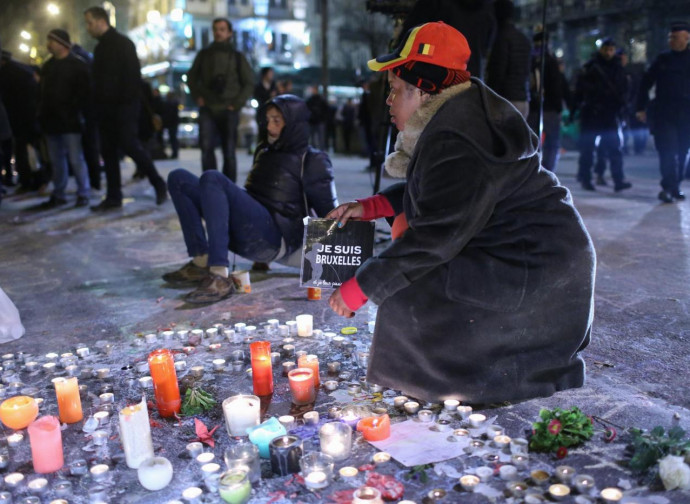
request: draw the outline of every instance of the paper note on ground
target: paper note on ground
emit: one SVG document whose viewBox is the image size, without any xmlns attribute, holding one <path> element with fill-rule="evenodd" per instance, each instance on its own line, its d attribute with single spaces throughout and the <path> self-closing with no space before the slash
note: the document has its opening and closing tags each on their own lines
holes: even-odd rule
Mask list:
<svg viewBox="0 0 690 504">
<path fill-rule="evenodd" d="M 463 449 L 469 445 L 470 440 L 467 436 L 463 437 L 454 437 L 452 429 L 442 432 L 429 429 L 435 424 L 431 422 L 422 422 L 415 420 L 409 420 L 391 425 L 391 434 L 389 438 L 383 441 L 371 442 L 372 445 L 381 450 L 390 453 L 393 458 L 407 467 L 444 461 L 463 455 Z M 448 441 L 449 437 L 453 437 L 457 441 Z"/>
</svg>

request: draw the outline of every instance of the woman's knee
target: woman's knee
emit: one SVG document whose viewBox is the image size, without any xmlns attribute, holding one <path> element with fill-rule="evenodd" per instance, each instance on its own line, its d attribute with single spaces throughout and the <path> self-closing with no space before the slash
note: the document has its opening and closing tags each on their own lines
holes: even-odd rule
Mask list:
<svg viewBox="0 0 690 504">
<path fill-rule="evenodd" d="M 198 177 L 187 170 L 182 168 L 177 168 L 170 172 L 167 178 L 168 187 L 172 188 L 177 187 L 190 183 L 198 182 Z"/>
</svg>

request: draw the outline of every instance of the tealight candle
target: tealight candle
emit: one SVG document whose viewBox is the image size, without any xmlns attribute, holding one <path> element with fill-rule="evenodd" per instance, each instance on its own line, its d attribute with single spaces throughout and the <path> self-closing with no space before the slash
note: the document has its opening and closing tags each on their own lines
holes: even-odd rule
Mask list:
<svg viewBox="0 0 690 504">
<path fill-rule="evenodd" d="M 59 356 L 60 355 L 54 352 L 50 352 L 52 353 L 47 353 L 45 356 L 46 360 L 51 362 L 55 362 L 58 360 Z"/>
<path fill-rule="evenodd" d="M 486 427 L 486 436 L 488 439 L 492 439 L 496 437 L 496 436 L 500 436 L 504 434 L 504 428 L 501 426 L 497 425 L 493 424 L 495 425 L 490 425 Z"/>
<path fill-rule="evenodd" d="M 259 425 L 260 421 L 260 401 L 258 397 L 253 395 L 237 395 L 225 399 L 222 404 L 228 432 L 230 436 L 247 436 L 247 428 Z"/>
<path fill-rule="evenodd" d="M 165 341 L 169 341 L 173 340 L 174 336 L 175 336 L 175 332 L 171 330 L 161 331 L 161 335 Z"/>
<path fill-rule="evenodd" d="M 74 377 L 78 377 L 81 373 L 79 366 L 75 365 L 69 365 L 65 367 L 66 373 L 67 371 L 68 376 Z"/>
<path fill-rule="evenodd" d="M 142 361 L 135 364 L 137 372 L 142 373 L 149 371 L 148 361 Z"/>
<path fill-rule="evenodd" d="M 182 493 L 182 497 L 190 503 L 194 502 L 195 503 L 199 497 L 203 494 L 203 490 L 198 487 L 187 487 Z"/>
<path fill-rule="evenodd" d="M 291 344 L 286 344 L 282 346 L 282 348 L 285 354 L 289 357 L 290 357 L 294 356 L 295 352 L 295 346 Z"/>
<path fill-rule="evenodd" d="M 510 494 L 517 498 L 523 497 L 526 492 L 528 487 L 526 483 L 522 481 L 510 481 L 506 486 L 506 488 Z"/>
<path fill-rule="evenodd" d="M 292 361 L 287 361 L 282 363 L 282 372 L 283 376 L 288 376 L 289 372 L 295 369 L 296 367 L 296 363 Z"/>
<path fill-rule="evenodd" d="M 480 466 L 482 467 L 478 467 L 475 471 L 476 474 L 482 482 L 486 482 L 490 480 L 493 476 L 494 474 L 494 470 L 490 467 L 484 466 Z"/>
<path fill-rule="evenodd" d="M 493 439 L 493 443 L 496 448 L 502 449 L 508 447 L 510 443 L 511 439 L 509 436 L 503 435 L 496 435 Z"/>
<path fill-rule="evenodd" d="M 214 462 L 210 462 L 205 464 L 200 467 L 200 470 L 204 479 L 205 480 L 220 472 L 220 465 Z"/>
<path fill-rule="evenodd" d="M 574 480 L 573 480 L 575 487 L 580 494 L 587 495 L 594 488 L 595 482 L 594 478 L 591 476 L 583 474 L 580 474 L 575 476 Z"/>
<path fill-rule="evenodd" d="M 7 444 L 12 447 L 15 447 L 21 444 L 24 438 L 24 436 L 20 433 L 14 433 L 6 437 Z"/>
<path fill-rule="evenodd" d="M 379 393 L 383 392 L 384 387 L 382 385 L 370 383 L 368 385 L 368 389 L 370 393 Z"/>
<path fill-rule="evenodd" d="M 87 473 L 88 469 L 86 460 L 82 459 L 78 459 L 70 463 L 69 466 L 70 475 L 77 476 L 81 476 Z"/>
<path fill-rule="evenodd" d="M 528 454 L 528 448 L 529 442 L 524 438 L 512 438 L 510 442 L 510 452 L 513 454 Z"/>
<path fill-rule="evenodd" d="M 526 454 L 512 454 L 511 456 L 511 460 L 512 464 L 516 466 L 517 468 L 522 469 L 526 468 L 528 464 L 529 458 Z"/>
<path fill-rule="evenodd" d="M 345 341 L 345 338 L 342 336 L 335 335 L 331 340 L 334 346 L 337 347 L 342 347 Z"/>
<path fill-rule="evenodd" d="M 231 362 L 231 367 L 234 372 L 239 372 L 243 370 L 244 366 L 244 361 L 240 360 L 236 360 Z"/>
<path fill-rule="evenodd" d="M 565 484 L 569 484 L 576 473 L 576 469 L 570 466 L 563 465 L 556 467 L 554 475 L 561 482 Z"/>
<path fill-rule="evenodd" d="M 211 452 L 203 452 L 198 455 L 197 455 L 195 459 L 197 463 L 200 466 L 210 463 L 215 459 L 215 455 Z"/>
<path fill-rule="evenodd" d="M 225 359 L 220 358 L 218 359 L 214 359 L 212 362 L 215 371 L 221 371 L 225 369 L 226 361 Z"/>
<path fill-rule="evenodd" d="M 30 362 L 26 362 L 24 366 L 26 371 L 30 373 L 36 372 L 39 368 L 39 363 L 35 361 L 28 361 Z"/>
<path fill-rule="evenodd" d="M 226 339 L 229 343 L 239 343 L 236 340 L 237 335 L 234 329 L 223 329 L 223 334 Z"/>
<path fill-rule="evenodd" d="M 304 413 L 303 418 L 305 425 L 317 425 L 319 422 L 319 413 L 316 411 L 311 411 Z"/>
<path fill-rule="evenodd" d="M 100 368 L 95 370 L 97 378 L 102 379 L 108 378 L 110 375 L 110 369 L 108 368 Z"/>
<path fill-rule="evenodd" d="M 185 370 L 187 365 L 185 360 L 178 360 L 174 362 L 175 369 L 177 372 L 181 372 Z"/>
<path fill-rule="evenodd" d="M 25 480 L 25 476 L 21 473 L 15 472 L 16 473 L 11 473 L 4 477 L 4 481 L 7 488 L 14 489 L 18 488 L 23 485 Z"/>
<path fill-rule="evenodd" d="M 570 494 L 570 489 L 567 485 L 563 484 L 553 484 L 549 486 L 548 491 L 549 495 L 555 500 L 561 500 Z"/>
<path fill-rule="evenodd" d="M 48 480 L 44 478 L 37 478 L 28 482 L 27 486 L 30 492 L 34 494 L 39 495 L 45 493 L 48 487 Z"/>
<path fill-rule="evenodd" d="M 198 366 L 192 366 L 190 369 L 190 375 L 194 377 L 199 378 L 203 376 L 204 372 L 204 366 L 200 365 L 196 365 Z"/>
<path fill-rule="evenodd" d="M 341 363 L 339 362 L 330 362 L 328 363 L 327 364 L 328 372 L 331 374 L 335 374 L 339 372 L 341 368 Z"/>
<path fill-rule="evenodd" d="M 257 330 L 257 327 L 253 325 L 247 325 L 245 329 L 245 337 L 249 339 L 253 338 L 256 334 Z"/>
<path fill-rule="evenodd" d="M 90 349 L 87 347 L 80 347 L 76 349 L 76 354 L 81 358 L 85 358 L 89 356 L 90 354 Z"/>
<path fill-rule="evenodd" d="M 498 462 L 499 460 L 499 456 L 493 453 L 484 453 L 486 454 L 482 455 L 482 460 L 487 463 L 489 464 L 493 464 Z"/>
<path fill-rule="evenodd" d="M 449 399 L 444 401 L 444 409 L 448 411 L 456 411 L 458 406 L 459 406 L 459 401 L 454 399 Z"/>
<path fill-rule="evenodd" d="M 147 344 L 152 344 L 156 342 L 157 341 L 157 337 L 156 334 L 150 333 L 145 335 L 144 334 L 144 339 Z"/>
<path fill-rule="evenodd" d="M 499 470 L 499 474 L 500 478 L 507 481 L 511 481 L 517 479 L 517 469 L 514 465 L 506 464 L 500 466 Z"/>
<path fill-rule="evenodd" d="M 93 417 L 98 421 L 98 425 L 101 426 L 105 425 L 108 421 L 110 415 L 109 412 L 105 411 L 99 411 L 95 413 L 94 413 Z"/>
<path fill-rule="evenodd" d="M 280 336 L 289 336 L 289 328 L 287 325 L 283 324 L 278 326 L 278 332 Z"/>
<path fill-rule="evenodd" d="M 391 454 L 387 452 L 378 452 L 373 455 L 372 459 L 375 464 L 380 464 L 387 463 L 391 458 Z"/>
<path fill-rule="evenodd" d="M 546 471 L 540 470 L 535 470 L 530 473 L 530 477 L 533 482 L 537 485 L 541 485 L 545 483 L 549 480 L 550 476 Z"/>
<path fill-rule="evenodd" d="M 422 422 L 428 422 L 432 421 L 434 415 L 432 411 L 430 410 L 424 409 L 425 410 L 421 410 L 417 412 L 418 419 Z"/>
<path fill-rule="evenodd" d="M 353 478 L 353 477 L 357 476 L 358 472 L 359 472 L 357 468 L 351 466 L 342 467 L 339 471 L 340 476 L 345 479 Z"/>
<path fill-rule="evenodd" d="M 213 327 L 206 329 L 205 334 L 208 339 L 213 340 L 217 337 L 218 333 L 218 328 L 214 327 Z"/>
<path fill-rule="evenodd" d="M 56 368 L 56 364 L 53 362 L 49 362 L 42 365 L 42 367 L 46 374 L 50 374 L 54 373 Z"/>
<path fill-rule="evenodd" d="M 328 484 L 326 473 L 322 471 L 312 471 L 307 474 L 304 478 L 305 484 L 306 487 L 312 489 L 320 489 L 325 488 Z"/>
<path fill-rule="evenodd" d="M 96 430 L 98 431 L 93 432 L 91 436 L 93 441 L 94 445 L 99 446 L 101 446 L 107 443 L 108 435 L 109 434 L 105 431 L 101 430 Z"/>
<path fill-rule="evenodd" d="M 404 403 L 403 407 L 406 413 L 412 415 L 417 413 L 420 409 L 420 405 L 418 402 L 414 401 L 408 401 Z"/>
<path fill-rule="evenodd" d="M 323 383 L 324 389 L 330 392 L 335 390 L 338 388 L 339 382 L 335 380 L 328 380 Z"/>
<path fill-rule="evenodd" d="M 613 487 L 608 487 L 601 490 L 600 495 L 601 499 L 607 504 L 616 504 L 622 500 L 623 494 L 621 490 L 617 488 Z"/>
<path fill-rule="evenodd" d="M 333 477 L 334 459 L 330 456 L 326 454 L 317 452 L 310 452 L 301 457 L 299 462 L 302 474 L 304 477 L 306 487 L 312 489 L 321 489 L 327 487 Z"/>
<path fill-rule="evenodd" d="M 149 376 L 145 376 L 138 379 L 138 380 L 140 387 L 144 389 L 151 388 L 153 387 L 153 381 L 151 377 Z"/>
<path fill-rule="evenodd" d="M 437 420 L 435 426 L 436 430 L 440 432 L 444 432 L 450 429 L 450 421 L 442 418 Z"/>
<path fill-rule="evenodd" d="M 73 486 L 71 482 L 67 480 L 61 480 L 56 482 L 53 486 L 53 491 L 57 497 L 67 497 L 71 495 Z"/>
<path fill-rule="evenodd" d="M 337 406 L 333 406 L 328 409 L 328 412 L 329 418 L 334 419 L 340 419 L 342 416 L 342 408 Z"/>
<path fill-rule="evenodd" d="M 301 337 L 307 337 L 312 336 L 313 332 L 313 316 L 309 314 L 303 314 L 301 315 L 297 315 L 295 320 L 297 328 L 297 335 Z"/>
<path fill-rule="evenodd" d="M 405 403 L 409 401 L 409 399 L 405 396 L 398 396 L 393 399 L 393 404 L 395 408 L 399 409 L 403 409 Z"/>
<path fill-rule="evenodd" d="M 463 475 L 460 479 L 460 485 L 464 490 L 469 492 L 473 492 L 475 488 L 480 482 L 480 477 L 473 475 Z"/>
<path fill-rule="evenodd" d="M 482 414 L 478 414 L 476 413 L 468 416 L 469 425 L 475 428 L 480 427 L 486 420 L 486 416 Z"/>
<path fill-rule="evenodd" d="M 272 365 L 276 365 L 280 362 L 281 356 L 280 352 L 271 352 L 270 356 Z"/>
<path fill-rule="evenodd" d="M 459 428 L 461 429 L 456 429 L 453 431 L 453 435 L 457 437 L 466 437 L 470 435 L 469 431 L 467 429 Z"/>
<path fill-rule="evenodd" d="M 373 487 L 367 486 L 363 486 L 354 491 L 352 499 L 352 504 L 383 504 L 380 490 Z"/>
<path fill-rule="evenodd" d="M 361 391 L 361 385 L 354 383 L 347 385 L 347 390 L 348 394 L 353 395 L 359 394 Z"/>
<path fill-rule="evenodd" d="M 288 327 L 288 331 L 289 335 L 296 335 L 297 333 L 297 321 L 295 320 L 289 320 L 291 321 L 286 321 L 285 325 Z"/>
<path fill-rule="evenodd" d="M 288 431 L 294 428 L 295 424 L 295 417 L 291 415 L 283 415 L 277 418 L 280 423 L 284 427 L 286 431 Z"/>
<path fill-rule="evenodd" d="M 112 393 L 104 393 L 99 395 L 99 399 L 101 404 L 105 404 L 114 403 L 114 394 Z"/>
<path fill-rule="evenodd" d="M 186 449 L 187 453 L 190 457 L 190 458 L 194 459 L 203 452 L 203 444 L 200 442 L 191 442 L 186 445 Z"/>
</svg>

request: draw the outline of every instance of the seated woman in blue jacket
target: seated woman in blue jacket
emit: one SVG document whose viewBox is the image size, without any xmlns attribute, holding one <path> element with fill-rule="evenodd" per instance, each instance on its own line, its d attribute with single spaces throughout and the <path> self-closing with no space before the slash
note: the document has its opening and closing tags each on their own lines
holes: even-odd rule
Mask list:
<svg viewBox="0 0 690 504">
<path fill-rule="evenodd" d="M 229 274 L 228 250 L 253 261 L 266 263 L 286 257 L 301 248 L 303 237 L 303 219 L 311 209 L 319 216 L 324 216 L 338 204 L 331 162 L 327 154 L 308 146 L 309 128 L 309 112 L 303 100 L 293 95 L 280 95 L 267 102 L 258 113 L 263 118 L 253 165 L 244 187 L 240 187 L 216 170 L 206 171 L 199 177 L 181 168 L 170 173 L 168 180 L 169 191 L 180 221 L 185 242 L 191 261 L 178 270 L 163 275 L 164 281 L 172 283 L 199 282 L 198 287 L 184 298 L 191 303 L 209 303 L 221 300 L 234 292 L 234 286 Z"/>
</svg>

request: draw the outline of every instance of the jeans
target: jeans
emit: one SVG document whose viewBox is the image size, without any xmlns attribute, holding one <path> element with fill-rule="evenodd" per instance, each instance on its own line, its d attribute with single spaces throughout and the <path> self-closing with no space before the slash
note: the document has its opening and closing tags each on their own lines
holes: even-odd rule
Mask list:
<svg viewBox="0 0 690 504">
<path fill-rule="evenodd" d="M 199 131 L 202 167 L 203 171 L 212 170 L 217 170 L 217 164 L 215 154 L 215 148 L 219 139 L 223 158 L 223 174 L 235 183 L 237 179 L 237 164 L 235 151 L 236 147 L 239 118 L 238 112 L 229 110 L 213 111 L 206 107 L 201 107 L 199 111 Z"/>
<path fill-rule="evenodd" d="M 228 249 L 255 262 L 268 262 L 275 259 L 281 248 L 282 235 L 269 211 L 242 188 L 217 171 L 206 171 L 199 177 L 183 169 L 176 169 L 168 175 L 168 188 L 179 219 L 188 253 L 190 257 L 208 254 L 208 266 L 229 266 Z M 201 223 L 203 218 L 207 228 Z"/>
<path fill-rule="evenodd" d="M 624 181 L 622 153 L 621 149 L 622 145 L 622 140 L 619 128 L 596 130 L 587 128 L 581 131 L 579 142 L 580 155 L 579 160 L 578 178 L 582 184 L 591 184 L 592 172 L 592 166 L 594 158 L 594 152 L 597 135 L 601 138 L 599 146 L 601 150 L 609 160 L 611 173 L 615 186 L 620 186 Z"/>
<path fill-rule="evenodd" d="M 143 147 L 138 137 L 139 103 L 134 103 L 103 106 L 99 112 L 99 129 L 101 145 L 101 152 L 104 164 L 107 185 L 106 200 L 117 202 L 122 202 L 122 190 L 119 153 L 120 149 L 134 161 L 137 171 L 142 172 L 156 189 L 165 183 L 158 173 L 149 154 Z"/>
<path fill-rule="evenodd" d="M 87 169 L 82 150 L 80 133 L 67 133 L 63 134 L 46 134 L 45 136 L 48 148 L 48 152 L 52 165 L 53 197 L 65 200 L 65 190 L 68 182 L 69 174 L 69 168 L 67 162 L 71 165 L 78 188 L 77 193 L 78 197 L 89 197 L 90 186 Z"/>
<path fill-rule="evenodd" d="M 684 177 L 688 151 L 690 147 L 690 115 L 679 109 L 674 117 L 659 117 L 655 125 L 653 134 L 656 148 L 658 152 L 661 175 L 661 185 L 664 190 L 674 194 L 678 193 L 680 184 Z"/>
</svg>

